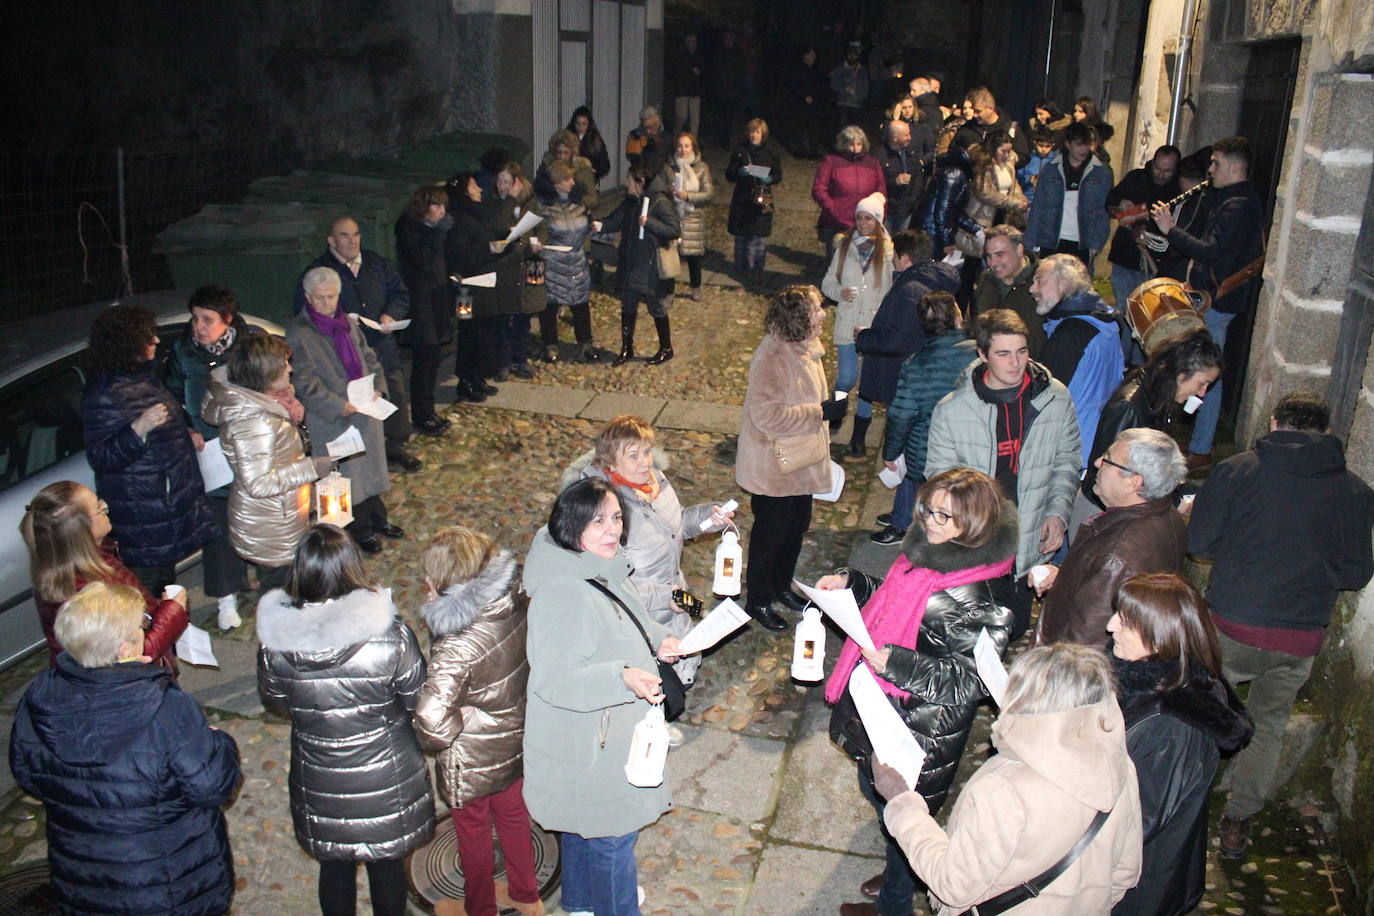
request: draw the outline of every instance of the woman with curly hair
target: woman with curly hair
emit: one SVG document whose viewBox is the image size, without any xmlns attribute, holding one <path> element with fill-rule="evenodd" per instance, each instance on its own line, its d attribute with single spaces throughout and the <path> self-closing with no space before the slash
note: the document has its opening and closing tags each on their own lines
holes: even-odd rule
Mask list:
<svg viewBox="0 0 1374 916">
<path fill-rule="evenodd" d="M 87 459 L 95 473 L 96 493 L 108 504 L 110 524 L 128 566 L 152 593 L 158 594 L 175 579 L 175 563 L 204 546 L 215 534 L 215 522 L 206 496 L 196 454 L 205 442 L 190 426 L 178 400 L 157 378 L 156 356 L 159 340 L 153 311 L 140 306 L 114 305 L 97 316 L 90 333 L 91 374 L 83 394 L 82 413 Z"/>
</svg>

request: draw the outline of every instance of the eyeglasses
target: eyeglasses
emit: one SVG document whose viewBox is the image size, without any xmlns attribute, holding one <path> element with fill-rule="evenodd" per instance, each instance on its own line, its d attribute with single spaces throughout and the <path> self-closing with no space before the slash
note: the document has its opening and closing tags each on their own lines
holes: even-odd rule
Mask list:
<svg viewBox="0 0 1374 916">
<path fill-rule="evenodd" d="M 97 511 L 88 516 L 92 518 L 102 515 L 108 516 L 109 512 L 109 505 L 102 499 L 98 499 L 97 504 Z"/>
<path fill-rule="evenodd" d="M 1142 476 L 1139 472 L 1132 468 L 1114 461 L 1109 456 L 1105 451 L 1098 459 L 1103 464 L 1112 466 L 1131 475 Z"/>
<path fill-rule="evenodd" d="M 944 526 L 954 519 L 954 515 L 933 509 L 924 503 L 920 503 L 917 507 L 918 514 L 924 519 L 933 519 L 937 525 Z"/>
</svg>

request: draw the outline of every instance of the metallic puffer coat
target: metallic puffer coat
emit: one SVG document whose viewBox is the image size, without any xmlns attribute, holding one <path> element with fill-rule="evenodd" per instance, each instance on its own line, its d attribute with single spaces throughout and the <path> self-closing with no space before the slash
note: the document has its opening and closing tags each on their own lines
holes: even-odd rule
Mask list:
<svg viewBox="0 0 1374 916">
<path fill-rule="evenodd" d="M 286 710 L 292 722 L 289 790 L 295 834 L 302 847 L 318 861 L 371 861 L 400 858 L 429 840 L 436 816 L 425 762 L 410 720 L 425 674 L 425 660 L 412 631 L 397 615 L 388 590 L 358 590 L 334 600 L 295 608 L 284 591 L 273 590 L 262 597 L 257 610 L 257 634 L 262 645 L 258 661 L 259 689 L 265 704 Z"/>
<path fill-rule="evenodd" d="M 529 671 L 526 648 L 528 598 L 512 583 L 515 563 L 511 554 L 504 550 L 470 581 L 454 584 L 420 610 L 433 636 L 426 681 L 418 696 L 413 721 L 424 750 L 437 753 L 436 772 L 440 796 L 453 808 L 504 790 L 522 775 L 524 722 Z"/>
<path fill-rule="evenodd" d="M 678 211 L 681 224 L 680 251 L 681 256 L 703 256 L 706 252 L 706 229 L 705 208 L 710 202 L 714 194 L 714 186 L 709 165 L 697 154 L 690 162 L 688 166 L 696 175 L 698 190 L 689 192 L 685 201 L 673 196 L 673 202 Z M 677 179 L 680 171 L 678 159 L 671 159 L 664 165 L 661 175 L 664 185 L 670 194 L 675 195 L 677 188 Z"/>
<path fill-rule="evenodd" d="M 300 433 L 292 424 L 285 408 L 271 397 L 228 382 L 225 368 L 214 369 L 201 409 L 206 421 L 218 427 L 225 457 L 236 475 L 230 487 L 228 510 L 230 544 L 241 557 L 256 564 L 274 568 L 291 564 L 296 546 L 308 526 L 311 497 L 310 483 L 318 477 L 312 460 L 306 456 Z"/>
</svg>

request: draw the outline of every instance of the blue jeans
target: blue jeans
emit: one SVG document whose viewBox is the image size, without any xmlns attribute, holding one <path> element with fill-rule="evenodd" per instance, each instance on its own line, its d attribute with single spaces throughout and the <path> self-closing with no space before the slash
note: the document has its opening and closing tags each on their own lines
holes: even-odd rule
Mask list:
<svg viewBox="0 0 1374 916">
<path fill-rule="evenodd" d="M 589 838 L 571 833 L 560 833 L 562 880 L 562 909 L 568 912 L 590 912 L 598 916 L 641 916 L 638 903 L 637 866 L 633 851 L 637 836 L 637 831 L 622 836 Z"/>
<path fill-rule="evenodd" d="M 834 390 L 849 392 L 859 379 L 859 360 L 856 345 L 852 344 L 837 344 L 837 377 Z M 855 416 L 859 418 L 870 418 L 872 414 L 872 403 L 856 397 Z"/>
<path fill-rule="evenodd" d="M 914 514 L 914 503 L 921 480 L 915 480 L 910 476 L 905 476 L 895 489 L 893 498 L 891 527 L 904 532 L 908 529 L 913 522 Z"/>
<path fill-rule="evenodd" d="M 886 852 L 886 862 L 883 874 L 883 884 L 874 905 L 881 916 L 910 916 L 919 879 L 915 875 L 904 852 L 888 831 L 882 819 L 886 804 L 877 793 L 866 767 L 860 766 L 857 771 L 861 791 L 878 813 L 880 830 L 885 840 Z"/>
<path fill-rule="evenodd" d="M 1143 271 L 1129 269 L 1113 263 L 1111 267 L 1111 283 L 1116 302 L 1116 309 L 1122 316 L 1126 314 L 1129 297 L 1133 291 L 1148 279 Z M 1128 366 L 1139 365 L 1145 361 L 1143 351 L 1133 334 L 1123 348 Z M 1129 329 L 1123 327 L 1123 334 Z"/>
<path fill-rule="evenodd" d="M 1194 429 L 1189 444 L 1188 451 L 1193 454 L 1203 455 L 1211 453 L 1222 402 L 1222 379 L 1218 378 L 1208 391 L 1195 417 Z M 1236 315 L 1209 309 L 1203 313 L 1205 325 L 1218 346 L 1224 350 L 1228 325 Z"/>
</svg>

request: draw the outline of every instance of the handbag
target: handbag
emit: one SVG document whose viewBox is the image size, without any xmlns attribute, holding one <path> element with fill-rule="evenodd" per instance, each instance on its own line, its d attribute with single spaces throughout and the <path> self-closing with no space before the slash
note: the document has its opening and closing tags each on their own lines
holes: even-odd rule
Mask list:
<svg viewBox="0 0 1374 916">
<path fill-rule="evenodd" d="M 1073 864 L 1089 846 L 1112 812 L 1099 811 L 1088 826 L 1085 832 L 1065 856 L 1043 873 L 1005 892 L 974 906 L 960 914 L 960 916 L 996 916 L 1034 897 L 1038 897 L 1043 890 Z"/>
<path fill-rule="evenodd" d="M 675 280 L 681 272 L 681 265 L 678 239 L 673 239 L 664 246 L 657 247 L 657 256 L 658 275 L 661 280 Z"/>
<path fill-rule="evenodd" d="M 778 471 L 784 475 L 819 463 L 829 458 L 828 440 L 822 428 L 814 432 L 772 437 L 768 443 Z"/>
<path fill-rule="evenodd" d="M 675 721 L 685 710 L 685 698 L 686 690 L 672 665 L 657 659 L 657 650 L 652 644 L 643 626 L 621 598 L 614 593 L 607 585 L 596 579 L 589 578 L 586 581 L 609 598 L 624 611 L 644 639 L 657 666 L 658 674 L 662 681 L 660 688 L 664 697 L 663 704 L 666 721 Z"/>
</svg>

